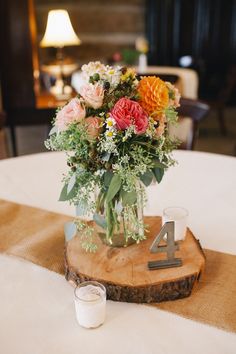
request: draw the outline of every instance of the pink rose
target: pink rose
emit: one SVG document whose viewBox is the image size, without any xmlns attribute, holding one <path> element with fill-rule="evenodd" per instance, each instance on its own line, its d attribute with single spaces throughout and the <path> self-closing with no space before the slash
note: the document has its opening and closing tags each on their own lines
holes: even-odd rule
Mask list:
<svg viewBox="0 0 236 354">
<path fill-rule="evenodd" d="M 73 98 L 70 102 L 61 109 L 57 114 L 55 124 L 58 128 L 60 132 L 66 130 L 69 124 L 79 122 L 85 118 L 86 112 L 85 108 L 83 104 L 78 98 Z"/>
<path fill-rule="evenodd" d="M 89 140 L 93 140 L 97 138 L 100 132 L 101 128 L 100 123 L 101 125 L 101 118 L 95 117 L 89 117 L 85 119 L 85 123 L 87 127 L 87 132 L 89 139 Z"/>
<path fill-rule="evenodd" d="M 148 124 L 148 117 L 146 113 L 140 105 L 139 103 L 126 98 L 121 98 L 115 105 L 112 110 L 111 113 L 112 116 L 116 122 L 118 129 L 123 130 L 127 129 L 131 124 L 133 124 L 135 128 L 135 133 L 138 134 L 142 134 L 146 131 Z"/>
<path fill-rule="evenodd" d="M 84 98 L 85 102 L 90 106 L 95 109 L 97 109 L 101 107 L 103 103 L 104 94 L 104 90 L 102 86 L 98 84 L 98 83 L 94 85 L 90 83 L 82 86 L 79 90 L 80 95 Z"/>
</svg>

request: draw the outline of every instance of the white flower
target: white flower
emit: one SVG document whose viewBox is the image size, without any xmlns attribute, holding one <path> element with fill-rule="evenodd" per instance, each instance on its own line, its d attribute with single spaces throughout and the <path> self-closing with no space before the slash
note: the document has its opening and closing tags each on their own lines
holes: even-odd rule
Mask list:
<svg viewBox="0 0 236 354">
<path fill-rule="evenodd" d="M 106 121 L 106 126 L 108 130 L 112 130 L 112 132 L 115 128 L 116 124 L 115 120 L 111 117 L 109 117 Z"/>
<path fill-rule="evenodd" d="M 108 130 L 108 132 L 107 130 L 105 134 L 108 139 L 113 139 L 115 135 L 115 132 L 111 130 Z"/>
<path fill-rule="evenodd" d="M 89 78 L 89 77 L 95 75 L 93 74 L 97 73 L 101 76 L 103 76 L 107 69 L 106 66 L 99 61 L 95 61 L 97 62 L 89 62 L 87 65 L 83 65 L 81 69 L 84 74 Z"/>
<path fill-rule="evenodd" d="M 81 69 L 82 71 L 79 78 L 81 82 L 89 82 L 90 77 L 94 75 L 95 74 L 99 74 L 99 78 L 98 83 L 102 84 L 106 81 L 110 82 L 110 87 L 113 88 L 117 86 L 120 82 L 120 78 L 122 74 L 120 69 L 122 68 L 120 66 L 114 67 L 108 66 L 110 65 L 105 65 L 98 61 L 95 62 L 91 62 L 87 65 L 83 65 Z"/>
<path fill-rule="evenodd" d="M 121 74 L 122 76 L 121 68 L 120 66 L 114 67 L 107 66 L 106 69 L 106 71 L 103 76 L 104 80 L 108 81 L 112 87 L 116 87 L 120 82 Z"/>
<path fill-rule="evenodd" d="M 124 143 L 128 138 L 132 137 L 133 133 L 134 133 L 135 129 L 134 125 L 130 125 L 125 131 L 125 134 L 122 140 Z"/>
</svg>

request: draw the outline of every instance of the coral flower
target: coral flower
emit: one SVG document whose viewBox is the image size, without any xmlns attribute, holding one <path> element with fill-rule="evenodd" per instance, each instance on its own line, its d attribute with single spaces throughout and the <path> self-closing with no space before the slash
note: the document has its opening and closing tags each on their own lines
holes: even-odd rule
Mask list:
<svg viewBox="0 0 236 354">
<path fill-rule="evenodd" d="M 137 135 L 145 133 L 146 130 L 148 125 L 148 118 L 146 113 L 140 105 L 139 103 L 123 97 L 118 101 L 116 103 L 111 112 L 111 116 L 115 121 L 119 130 L 126 130 L 127 128 L 133 124 L 135 129 L 134 130 Z"/>
<path fill-rule="evenodd" d="M 140 96 L 140 104 L 146 112 L 156 120 L 162 115 L 164 109 L 168 107 L 169 99 L 168 93 L 168 89 L 165 83 L 160 78 L 153 76 L 147 76 L 149 77 L 144 77 L 140 80 L 138 88 L 138 92 Z"/>
</svg>

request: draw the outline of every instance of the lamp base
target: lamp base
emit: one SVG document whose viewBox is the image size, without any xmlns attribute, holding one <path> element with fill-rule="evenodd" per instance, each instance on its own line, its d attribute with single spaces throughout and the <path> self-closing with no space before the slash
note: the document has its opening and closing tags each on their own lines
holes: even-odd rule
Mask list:
<svg viewBox="0 0 236 354">
<path fill-rule="evenodd" d="M 51 94 L 53 94 L 57 100 L 65 100 L 71 98 L 72 91 L 72 87 L 68 85 L 64 85 L 64 83 L 62 79 L 57 79 L 54 86 L 53 85 L 50 89 Z"/>
</svg>

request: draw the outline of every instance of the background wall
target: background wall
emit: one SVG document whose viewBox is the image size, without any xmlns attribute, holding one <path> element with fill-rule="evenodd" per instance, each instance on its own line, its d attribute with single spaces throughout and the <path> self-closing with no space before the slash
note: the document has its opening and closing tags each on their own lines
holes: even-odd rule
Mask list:
<svg viewBox="0 0 236 354">
<path fill-rule="evenodd" d="M 65 48 L 66 53 L 76 58 L 81 64 L 93 60 L 101 60 L 106 61 L 110 59 L 114 53 L 125 48 L 134 48 L 135 40 L 139 35 L 143 35 L 145 31 L 145 0 L 67 0 L 35 0 L 35 6 L 38 36 L 38 42 L 40 41 L 45 31 L 48 11 L 52 9 L 64 8 L 68 11 L 74 28 L 79 37 L 82 41 L 82 45 L 78 46 Z M 39 49 L 40 61 L 48 61 L 54 57 L 54 49 Z"/>
<path fill-rule="evenodd" d="M 139 35 L 146 34 L 150 43 L 149 64 L 158 65 L 179 65 L 179 58 L 184 55 L 191 55 L 194 60 L 193 67 L 198 71 L 200 78 L 200 97 L 204 99 L 213 99 L 217 101 L 222 97 L 222 90 L 230 88 L 230 103 L 236 103 L 236 0 L 107 0 L 9 0 L 0 2 L 0 42 L 5 54 L 0 57 L 0 72 L 4 109 L 10 112 L 8 122 L 11 118 L 13 109 L 28 108 L 35 108 L 34 82 L 36 50 L 39 54 L 40 64 L 45 63 L 55 58 L 55 48 L 39 48 L 38 44 L 44 34 L 48 10 L 58 8 L 66 8 L 69 12 L 76 31 L 83 42 L 82 46 L 66 47 L 66 52 L 82 64 L 91 60 L 99 60 L 108 61 L 115 52 L 127 48 L 134 48 L 135 40 Z M 31 25 L 34 21 L 33 11 L 28 11 L 34 7 L 36 11 L 37 34 L 35 42 Z M 20 122 L 25 113 L 17 120 Z"/>
<path fill-rule="evenodd" d="M 61 8 L 67 9 L 69 13 L 76 32 L 83 42 L 81 46 L 64 48 L 67 54 L 75 58 L 81 64 L 93 60 L 109 61 L 114 53 L 126 48 L 134 49 L 135 40 L 138 36 L 146 34 L 150 43 L 149 64 L 179 66 L 179 57 L 186 55 L 191 55 L 194 61 L 192 67 L 198 71 L 200 79 L 200 97 L 204 99 L 216 99 L 221 93 L 222 88 L 228 85 L 229 77 L 236 74 L 236 0 L 121 0 L 34 0 L 38 33 L 38 44 L 43 35 L 46 27 L 47 14 L 50 9 Z M 39 58 L 41 63 L 50 62 L 55 56 L 55 50 L 51 48 L 39 49 Z M 236 88 L 230 95 L 230 103 L 236 102 Z"/>
<path fill-rule="evenodd" d="M 204 98 L 210 98 L 217 99 L 217 95 L 228 83 L 234 77 L 235 83 L 236 69 L 236 0 L 147 0 L 146 20 L 147 28 L 147 34 L 150 42 L 149 63 L 163 65 L 179 65 L 179 59 L 181 56 L 188 55 L 192 56 L 194 60 L 193 67 L 198 71 L 200 78 L 200 96 Z M 231 103 L 236 103 L 236 86 L 231 96 Z"/>
</svg>

